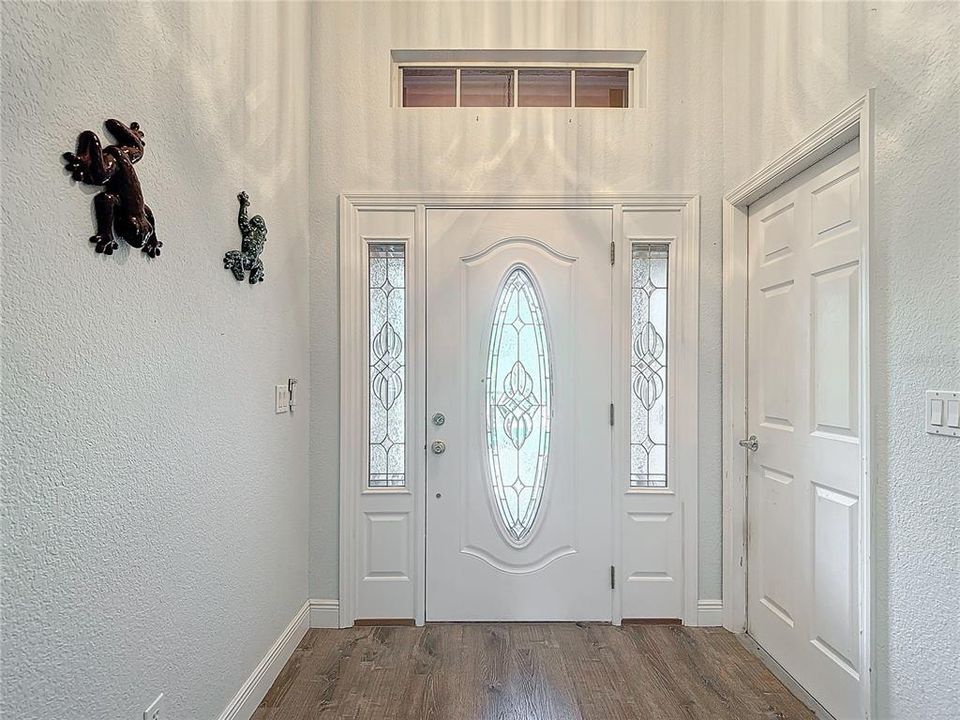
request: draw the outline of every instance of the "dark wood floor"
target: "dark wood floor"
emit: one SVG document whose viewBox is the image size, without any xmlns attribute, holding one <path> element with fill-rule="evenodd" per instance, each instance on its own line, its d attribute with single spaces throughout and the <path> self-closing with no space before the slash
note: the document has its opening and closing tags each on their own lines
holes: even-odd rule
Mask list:
<svg viewBox="0 0 960 720">
<path fill-rule="evenodd" d="M 814 716 L 731 634 L 723 629 L 670 626 L 629 626 L 621 628 L 597 624 L 440 624 L 421 627 L 367 627 L 338 630 L 309 630 L 251 720 L 299 720 L 309 718 L 364 720 L 682 720 L 704 719 L 812 720 Z"/>
</svg>

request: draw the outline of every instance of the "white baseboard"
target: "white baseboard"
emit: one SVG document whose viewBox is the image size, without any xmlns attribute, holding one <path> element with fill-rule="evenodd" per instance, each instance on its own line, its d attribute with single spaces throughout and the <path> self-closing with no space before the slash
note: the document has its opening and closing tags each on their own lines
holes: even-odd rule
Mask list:
<svg viewBox="0 0 960 720">
<path fill-rule="evenodd" d="M 219 720 L 248 720 L 253 714 L 310 626 L 311 614 L 310 609 L 311 603 L 308 601 L 301 607 L 233 698 L 221 714 Z"/>
<path fill-rule="evenodd" d="M 339 628 L 339 604 L 338 600 L 323 599 L 312 599 L 308 601 L 309 607 L 309 620 L 311 628 Z"/>
<path fill-rule="evenodd" d="M 723 622 L 723 606 L 721 600 L 706 600 L 702 599 L 698 601 L 698 626 L 705 627 L 722 626 Z"/>
</svg>

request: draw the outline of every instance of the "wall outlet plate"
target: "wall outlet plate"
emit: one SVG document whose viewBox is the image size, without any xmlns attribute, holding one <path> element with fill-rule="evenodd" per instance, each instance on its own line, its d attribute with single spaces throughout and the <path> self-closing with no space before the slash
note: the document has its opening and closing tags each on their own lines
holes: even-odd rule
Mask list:
<svg viewBox="0 0 960 720">
<path fill-rule="evenodd" d="M 163 693 L 161 693 L 155 700 L 143 713 L 143 720 L 162 720 L 161 715 L 161 702 L 163 698 Z"/>
<path fill-rule="evenodd" d="M 289 412 L 289 398 L 290 398 L 288 385 L 284 384 L 282 385 L 276 385 L 276 401 L 275 412 L 278 414 Z"/>
</svg>

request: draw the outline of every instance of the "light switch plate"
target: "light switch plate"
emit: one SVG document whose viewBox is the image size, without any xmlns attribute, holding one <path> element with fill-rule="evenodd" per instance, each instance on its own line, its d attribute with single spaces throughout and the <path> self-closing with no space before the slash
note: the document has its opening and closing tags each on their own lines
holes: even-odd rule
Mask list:
<svg viewBox="0 0 960 720">
<path fill-rule="evenodd" d="M 925 396 L 925 428 L 927 433 L 955 437 L 960 437 L 960 391 L 926 391 Z"/>
<path fill-rule="evenodd" d="M 285 384 L 283 385 L 276 385 L 276 403 L 275 412 L 278 414 L 289 412 L 289 387 Z"/>
</svg>

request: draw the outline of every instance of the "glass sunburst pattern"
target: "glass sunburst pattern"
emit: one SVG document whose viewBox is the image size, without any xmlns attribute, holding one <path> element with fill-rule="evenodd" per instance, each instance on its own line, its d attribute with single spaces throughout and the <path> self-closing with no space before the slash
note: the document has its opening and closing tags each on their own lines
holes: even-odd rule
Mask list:
<svg viewBox="0 0 960 720">
<path fill-rule="evenodd" d="M 513 543 L 522 543 L 533 529 L 543 496 L 549 450 L 552 398 L 551 360 L 545 321 L 539 293 L 529 270 L 521 265 L 510 269 L 498 297 L 491 331 L 485 382 L 487 456 L 494 500 L 507 535 Z"/>
<path fill-rule="evenodd" d="M 630 486 L 637 488 L 667 488 L 667 391 L 668 353 L 667 341 L 668 315 L 668 271 L 669 249 L 668 244 L 634 243 L 632 247 L 632 273 L 631 288 L 632 304 Z"/>
<path fill-rule="evenodd" d="M 369 487 L 404 487 L 405 480 L 405 245 L 398 243 L 379 243 L 369 245 L 368 297 L 369 302 Z"/>
</svg>

